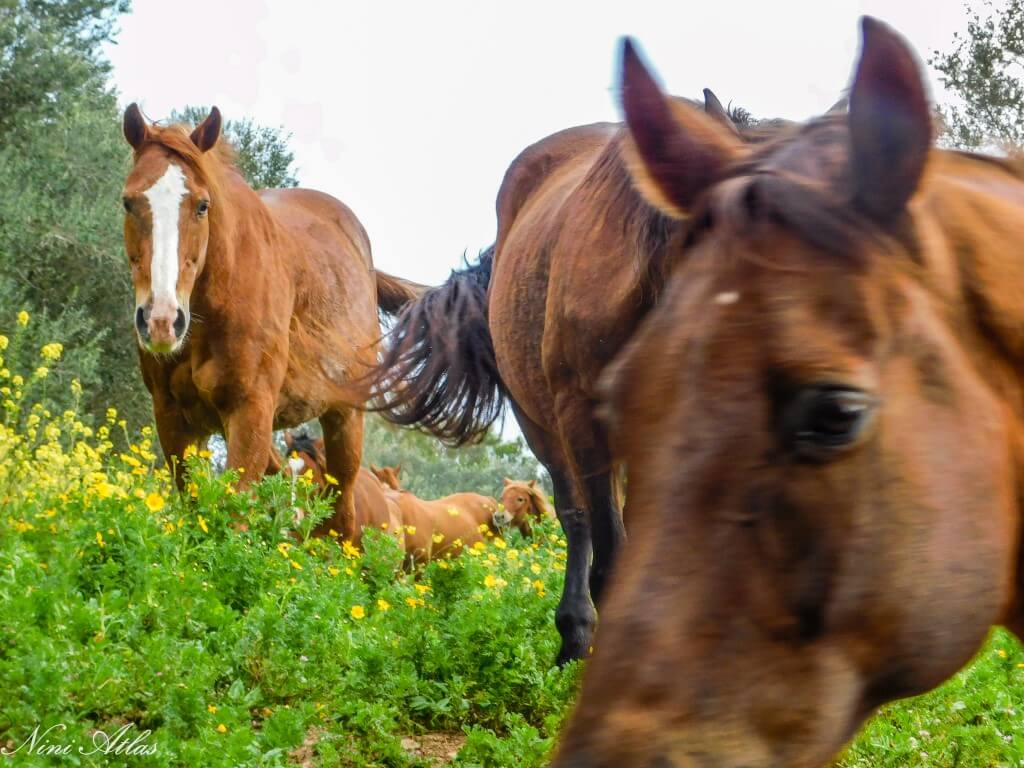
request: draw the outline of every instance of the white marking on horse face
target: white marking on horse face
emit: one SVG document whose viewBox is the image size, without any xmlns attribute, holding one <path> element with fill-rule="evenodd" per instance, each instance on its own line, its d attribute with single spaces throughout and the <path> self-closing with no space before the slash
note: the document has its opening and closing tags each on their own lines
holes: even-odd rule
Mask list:
<svg viewBox="0 0 1024 768">
<path fill-rule="evenodd" d="M 293 477 L 297 477 L 305 467 L 305 462 L 302 458 L 295 456 L 297 457 L 289 457 L 288 461 L 288 465 Z"/>
<path fill-rule="evenodd" d="M 187 193 L 184 173 L 179 165 L 171 162 L 163 174 L 144 194 L 149 203 L 152 219 L 151 291 L 154 299 L 164 298 L 172 300 L 177 307 L 176 291 L 179 269 L 179 225 L 181 202 Z"/>
<path fill-rule="evenodd" d="M 492 521 L 496 527 L 504 527 L 508 525 L 512 522 L 513 517 L 510 513 L 503 509 L 493 511 L 492 516 Z"/>
<path fill-rule="evenodd" d="M 735 291 L 728 291 L 719 293 L 715 296 L 714 301 L 716 304 L 723 305 L 728 305 L 736 303 L 740 297 L 739 293 Z"/>
</svg>

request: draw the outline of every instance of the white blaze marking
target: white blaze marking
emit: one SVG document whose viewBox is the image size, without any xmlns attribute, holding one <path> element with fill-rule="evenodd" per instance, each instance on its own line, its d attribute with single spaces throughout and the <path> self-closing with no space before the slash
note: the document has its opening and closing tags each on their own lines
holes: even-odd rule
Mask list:
<svg viewBox="0 0 1024 768">
<path fill-rule="evenodd" d="M 739 293 L 735 291 L 729 291 L 727 292 L 723 292 L 716 295 L 714 300 L 716 304 L 723 305 L 729 305 L 735 303 L 739 298 Z"/>
<path fill-rule="evenodd" d="M 152 217 L 152 232 L 151 289 L 154 298 L 169 298 L 177 304 L 176 289 L 179 268 L 178 251 L 180 209 L 182 200 L 187 193 L 184 173 L 176 163 L 169 163 L 166 172 L 144 194 L 149 203 Z"/>
</svg>

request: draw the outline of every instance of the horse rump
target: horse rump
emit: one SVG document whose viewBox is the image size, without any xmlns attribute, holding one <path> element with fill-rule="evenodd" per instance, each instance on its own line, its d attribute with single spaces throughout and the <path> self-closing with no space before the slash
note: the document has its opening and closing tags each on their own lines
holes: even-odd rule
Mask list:
<svg viewBox="0 0 1024 768">
<path fill-rule="evenodd" d="M 434 435 L 448 445 L 456 446 L 480 440 L 502 413 L 504 396 L 487 319 L 487 297 L 493 258 L 493 246 L 481 253 L 476 262 L 453 272 L 444 284 L 424 291 L 416 300 L 406 303 L 386 336 L 381 362 L 369 373 L 372 397 L 369 408 L 395 424 L 417 427 Z"/>
</svg>

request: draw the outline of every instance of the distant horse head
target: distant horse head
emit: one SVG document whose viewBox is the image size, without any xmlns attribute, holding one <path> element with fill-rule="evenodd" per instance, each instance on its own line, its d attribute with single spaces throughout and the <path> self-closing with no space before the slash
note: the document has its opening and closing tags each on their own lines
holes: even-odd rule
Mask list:
<svg viewBox="0 0 1024 768">
<path fill-rule="evenodd" d="M 530 535 L 532 528 L 531 521 L 555 517 L 554 511 L 535 478 L 529 481 L 515 481 L 505 477 L 501 500 L 501 507 L 493 513 L 493 523 L 499 527 L 516 527 L 525 535 Z"/>
<path fill-rule="evenodd" d="M 670 104 L 629 44 L 623 54 L 623 105 L 635 150 L 631 166 L 637 189 L 665 214 L 687 219 L 681 259 L 663 296 L 603 380 L 613 441 L 629 472 L 630 542 L 616 568 L 579 700 L 554 765 L 563 768 L 684 766 L 817 768 L 827 763 L 878 705 L 935 687 L 971 658 L 994 622 L 1024 628 L 1020 592 L 1021 365 L 1024 358 L 1020 246 L 1024 236 L 1024 174 L 1009 161 L 932 149 L 932 121 L 921 70 L 905 41 L 882 23 L 865 18 L 863 46 L 846 112 L 834 112 L 752 148 L 699 112 Z"/>
<path fill-rule="evenodd" d="M 400 476 L 402 468 L 401 464 L 389 467 L 378 467 L 371 464 L 370 467 L 372 473 L 386 486 L 394 491 L 399 491 L 403 490 L 400 483 Z"/>
<path fill-rule="evenodd" d="M 313 438 L 305 431 L 295 434 L 289 430 L 284 433 L 287 455 L 285 474 L 297 477 L 308 471 L 312 472 L 314 482 L 321 488 L 326 488 L 326 461 L 323 438 Z"/>
<path fill-rule="evenodd" d="M 137 105 L 133 103 L 125 110 L 123 128 L 125 137 L 134 150 L 134 165 L 124 185 L 125 243 L 131 269 L 136 298 L 135 325 L 140 344 L 150 352 L 165 353 L 176 351 L 183 344 L 190 322 L 189 306 L 193 287 L 204 268 L 210 236 L 211 218 L 217 218 L 216 206 L 221 174 L 232 166 L 230 146 L 218 141 L 221 129 L 221 114 L 215 106 L 203 122 L 190 133 L 182 126 L 160 126 L 147 124 Z"/>
</svg>

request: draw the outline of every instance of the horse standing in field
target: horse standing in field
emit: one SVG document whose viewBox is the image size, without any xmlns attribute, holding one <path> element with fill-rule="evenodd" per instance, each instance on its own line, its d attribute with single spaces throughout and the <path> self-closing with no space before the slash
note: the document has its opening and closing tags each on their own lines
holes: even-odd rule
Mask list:
<svg viewBox="0 0 1024 768">
<path fill-rule="evenodd" d="M 365 393 L 353 384 L 375 360 L 379 333 L 378 309 L 392 313 L 417 294 L 412 285 L 373 270 L 368 237 L 352 211 L 327 194 L 301 189 L 252 191 L 234 164 L 230 147 L 220 138 L 221 116 L 217 108 L 191 133 L 181 126 L 148 125 L 134 103 L 124 113 L 123 133 L 134 150 L 134 163 L 124 187 L 125 243 L 135 290 L 135 324 L 143 379 L 152 396 L 160 443 L 173 472 L 187 448 L 220 431 L 227 441 L 227 466 L 242 473 L 243 486 L 280 467 L 271 446 L 271 431 L 319 417 L 326 437 L 326 464 L 338 483 L 337 508 L 341 533 L 354 535 L 353 489 L 361 458 Z"/>
<path fill-rule="evenodd" d="M 372 528 L 380 530 L 394 537 L 401 547 L 405 548 L 404 527 L 400 508 L 377 477 L 365 468 L 360 467 L 353 489 L 355 512 L 354 532 L 350 540 L 355 546 L 360 547 L 364 528 Z M 284 436 L 287 450 L 285 472 L 295 477 L 310 472 L 312 481 L 324 494 L 332 488 L 334 478 L 327 473 L 323 438 L 314 439 L 304 432 L 296 435 L 287 430 Z M 341 523 L 338 511 L 321 521 L 313 531 L 313 535 L 322 536 L 333 530 L 338 532 Z"/>
<path fill-rule="evenodd" d="M 623 106 L 635 148 L 629 167 L 641 192 L 669 218 L 691 212 L 674 273 L 656 309 L 605 376 L 606 409 L 614 443 L 629 466 L 631 536 L 603 610 L 599 640 L 554 768 L 643 768 L 681 766 L 820 768 L 880 704 L 929 690 L 975 655 L 993 623 L 1024 632 L 1024 565 L 1021 560 L 1021 508 L 1024 491 L 1024 169 L 1019 161 L 934 149 L 924 75 L 906 42 L 881 22 L 863 19 L 863 44 L 849 99 L 849 113 L 818 119 L 752 151 L 690 109 L 674 110 L 628 43 L 623 56 Z"/>
<path fill-rule="evenodd" d="M 457 493 L 433 500 L 424 500 L 401 488 L 399 477 L 402 466 L 380 468 L 371 464 L 371 471 L 387 487 L 401 509 L 405 529 L 406 551 L 414 563 L 423 563 L 442 557 L 457 556 L 464 549 L 496 533 L 493 518 L 498 509 L 497 499 L 474 493 Z"/>
<path fill-rule="evenodd" d="M 559 663 L 585 656 L 597 617 L 591 599 L 600 600 L 616 552 L 625 538 L 616 479 L 620 476 L 596 410 L 600 374 L 654 305 L 663 286 L 665 272 L 682 251 L 683 223 L 650 205 L 635 189 L 628 166 L 633 141 L 621 124 L 602 123 L 566 129 L 523 150 L 507 170 L 497 197 L 497 241 L 478 261 L 408 305 L 396 321 L 375 382 L 381 412 L 394 423 L 420 426 L 453 445 L 480 438 L 499 416 L 506 395 L 530 448 L 552 477 L 555 508 L 567 539 L 568 556 L 563 594 L 554 618 L 562 638 Z M 712 93 L 705 91 L 708 136 L 724 134 L 737 141 L 737 131 Z M 674 107 L 684 109 L 688 101 L 677 99 Z"/>
<path fill-rule="evenodd" d="M 557 518 L 554 511 L 536 480 L 524 481 L 515 481 L 504 477 L 501 499 L 501 505 L 494 517 L 495 523 L 500 527 L 514 527 L 525 537 L 532 536 L 532 525 L 534 521 Z"/>
</svg>

